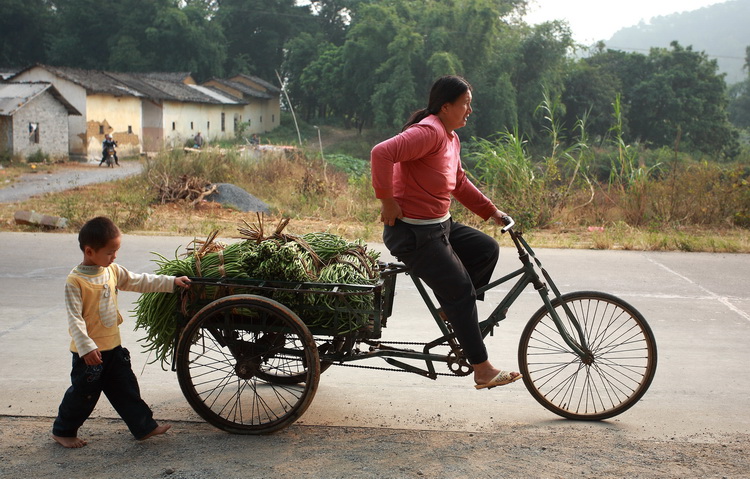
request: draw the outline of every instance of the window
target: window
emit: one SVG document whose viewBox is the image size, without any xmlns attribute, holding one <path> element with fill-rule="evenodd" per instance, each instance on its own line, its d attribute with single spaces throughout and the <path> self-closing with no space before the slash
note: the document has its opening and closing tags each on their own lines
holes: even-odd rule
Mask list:
<svg viewBox="0 0 750 479">
<path fill-rule="evenodd" d="M 263 121 L 263 119 L 262 114 L 259 118 L 259 122 L 262 123 Z"/>
<path fill-rule="evenodd" d="M 275 123 L 275 114 L 273 114 L 272 117 L 272 124 Z"/>
<path fill-rule="evenodd" d="M 32 143 L 38 144 L 40 142 L 39 131 L 39 124 L 35 122 L 30 122 L 29 125 L 29 141 Z"/>
<path fill-rule="evenodd" d="M 99 134 L 104 134 L 104 127 L 105 126 L 101 125 L 99 127 Z"/>
<path fill-rule="evenodd" d="M 132 134 L 133 133 L 132 126 L 133 125 L 129 125 L 128 128 L 128 134 Z"/>
<path fill-rule="evenodd" d="M 194 125 L 193 122 L 190 122 L 190 129 L 192 130 L 194 129 Z"/>
<path fill-rule="evenodd" d="M 225 114 L 223 111 L 221 114 L 221 130 L 222 132 L 226 131 L 225 128 Z"/>
<path fill-rule="evenodd" d="M 172 122 L 172 130 L 175 131 L 176 129 L 176 123 L 174 122 Z"/>
<path fill-rule="evenodd" d="M 210 121 L 207 121 L 206 128 L 207 131 L 211 130 L 210 129 Z"/>
</svg>

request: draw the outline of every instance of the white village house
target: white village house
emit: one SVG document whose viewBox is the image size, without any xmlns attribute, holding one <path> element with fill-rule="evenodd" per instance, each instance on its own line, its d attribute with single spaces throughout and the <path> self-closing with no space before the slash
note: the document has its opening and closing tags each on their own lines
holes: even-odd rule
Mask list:
<svg viewBox="0 0 750 479">
<path fill-rule="evenodd" d="M 69 152 L 72 157 L 98 158 L 101 154 L 101 144 L 105 134 L 111 134 L 118 143 L 121 156 L 159 151 L 164 148 L 183 146 L 200 131 L 209 144 L 213 140 L 234 138 L 240 124 L 246 124 L 245 134 L 264 133 L 278 126 L 280 111 L 280 90 L 257 78 L 245 75 L 239 75 L 230 80 L 224 80 L 197 85 L 189 73 L 123 73 L 98 71 L 43 65 L 33 65 L 8 78 L 10 82 L 42 81 L 51 83 L 82 116 L 69 118 Z M 227 81 L 243 86 L 230 91 L 215 85 Z"/>
<path fill-rule="evenodd" d="M 32 83 L 8 84 L 0 83 L 0 151 L 19 157 L 28 157 L 41 152 L 53 158 L 68 157 L 69 117 L 80 117 L 80 112 L 66 100 L 51 83 Z"/>
<path fill-rule="evenodd" d="M 243 116 L 244 122 L 248 123 L 247 133 L 263 133 L 269 131 L 279 124 L 280 108 L 280 97 L 281 89 L 255 76 L 241 74 L 228 79 L 212 79 L 203 83 L 204 86 L 214 89 L 237 98 L 241 98 L 247 102 Z"/>
</svg>

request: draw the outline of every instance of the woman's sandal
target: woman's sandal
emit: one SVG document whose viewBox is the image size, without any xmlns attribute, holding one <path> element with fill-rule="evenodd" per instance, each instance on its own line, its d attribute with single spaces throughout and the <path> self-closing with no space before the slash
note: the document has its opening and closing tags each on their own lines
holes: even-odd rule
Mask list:
<svg viewBox="0 0 750 479">
<path fill-rule="evenodd" d="M 493 379 L 488 382 L 484 384 L 479 384 L 475 385 L 475 389 L 482 389 L 486 388 L 489 389 L 498 386 L 506 385 L 522 378 L 522 376 L 520 373 L 516 373 L 504 371 L 500 371 Z"/>
</svg>

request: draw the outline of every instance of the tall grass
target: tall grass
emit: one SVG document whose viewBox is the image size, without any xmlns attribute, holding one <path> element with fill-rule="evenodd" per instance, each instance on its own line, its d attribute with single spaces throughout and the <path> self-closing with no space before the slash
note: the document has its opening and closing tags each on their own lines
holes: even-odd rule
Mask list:
<svg viewBox="0 0 750 479">
<path fill-rule="evenodd" d="M 476 169 L 479 179 L 486 187 L 484 192 L 493 199 L 500 209 L 513 216 L 516 221 L 525 228 L 544 226 L 550 210 L 545 206 L 545 185 L 543 180 L 536 177 L 543 172 L 535 166 L 526 152 L 525 141 L 516 133 L 500 132 L 494 140 L 475 139 L 470 155 L 476 159 Z"/>
<path fill-rule="evenodd" d="M 165 153 L 158 156 L 148 164 L 143 174 L 143 180 L 153 185 L 155 181 L 183 175 L 195 176 L 209 183 L 229 182 L 238 186 L 269 205 L 274 215 L 296 218 L 326 218 L 334 223 L 346 220 L 370 221 L 377 216 L 379 204 L 372 195 L 369 178 L 363 174 L 361 164 L 350 165 L 346 168 L 327 164 L 316 155 L 308 155 L 302 150 L 257 153 L 250 156 L 243 156 L 236 152 L 221 152 L 217 150 L 207 150 L 197 154 Z M 339 155 L 338 160 L 343 161 Z"/>
<path fill-rule="evenodd" d="M 594 145 L 585 130 L 585 118 L 578 122 L 569 140 L 557 120 L 560 103 L 545 96 L 539 110 L 543 113 L 549 151 L 536 160 L 528 153 L 527 142 L 516 133 L 505 132 L 490 140 L 475 140 L 470 150 L 470 161 L 485 192 L 527 229 L 554 226 L 609 226 L 616 230 L 615 225 L 654 228 L 680 228 L 692 225 L 717 228 L 750 227 L 750 164 L 729 165 L 715 161 L 697 161 L 688 154 L 666 149 L 648 150 L 638 145 L 627 144 L 623 138 L 624 128 L 619 97 L 613 102 L 613 124 L 609 136 Z"/>
</svg>

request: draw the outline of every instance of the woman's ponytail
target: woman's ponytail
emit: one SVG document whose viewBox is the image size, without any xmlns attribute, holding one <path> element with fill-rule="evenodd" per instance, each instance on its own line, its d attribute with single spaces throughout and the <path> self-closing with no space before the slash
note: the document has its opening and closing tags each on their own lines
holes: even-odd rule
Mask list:
<svg viewBox="0 0 750 479">
<path fill-rule="evenodd" d="M 405 131 L 408 127 L 414 124 L 419 122 L 431 114 L 429 108 L 423 108 L 412 113 L 412 114 L 407 121 L 403 126 L 401 132 Z"/>
</svg>

